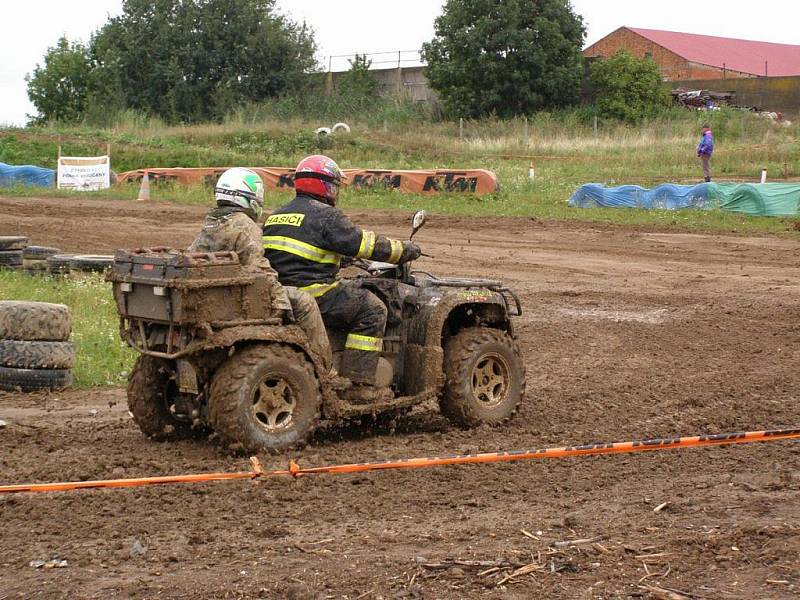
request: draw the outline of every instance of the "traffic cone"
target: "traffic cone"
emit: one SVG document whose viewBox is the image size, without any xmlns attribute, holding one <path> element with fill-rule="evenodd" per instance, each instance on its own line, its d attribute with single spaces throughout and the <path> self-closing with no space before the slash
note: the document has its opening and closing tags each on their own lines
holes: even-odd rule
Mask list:
<svg viewBox="0 0 800 600">
<path fill-rule="evenodd" d="M 137 201 L 150 201 L 150 191 L 149 172 L 145 171 L 144 175 L 142 178 L 138 194 Z"/>
</svg>

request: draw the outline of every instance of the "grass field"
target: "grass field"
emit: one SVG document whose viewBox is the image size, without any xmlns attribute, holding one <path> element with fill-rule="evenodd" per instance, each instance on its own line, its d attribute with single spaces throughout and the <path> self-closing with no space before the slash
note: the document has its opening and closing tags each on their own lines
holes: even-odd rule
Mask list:
<svg viewBox="0 0 800 600">
<path fill-rule="evenodd" d="M 240 114 L 221 124 L 169 127 L 153 120 L 127 119 L 108 129 L 58 127 L 0 130 L 0 161 L 15 164 L 35 164 L 54 168 L 59 145 L 65 154 L 90 155 L 105 151 L 106 144 L 111 144 L 113 168 L 119 172 L 143 167 L 202 166 L 292 166 L 309 153 L 324 151 L 346 167 L 413 169 L 436 168 L 486 168 L 497 172 L 503 190 L 480 199 L 455 195 L 425 196 L 376 191 L 344 193 L 341 207 L 411 209 L 424 208 L 439 213 L 522 216 L 549 219 L 569 219 L 699 230 L 781 232 L 793 229 L 793 219 L 747 217 L 714 211 L 664 211 L 568 209 L 565 202 L 580 184 L 594 182 L 612 185 L 631 183 L 647 186 L 665 182 L 687 183 L 700 181 L 702 175 L 694 151 L 702 121 L 710 119 L 718 146 L 712 163 L 716 181 L 757 181 L 762 168 L 767 168 L 770 180 L 779 180 L 785 173 L 800 178 L 800 126 L 774 124 L 755 114 L 729 110 L 707 114 L 675 109 L 636 127 L 600 120 L 595 134 L 594 122 L 585 112 L 541 113 L 528 119 L 465 122 L 463 139 L 457 123 L 405 120 L 376 126 L 374 121 L 351 120 L 353 133 L 320 143 L 312 133 L 321 123 L 276 119 L 257 114 Z M 152 198 L 195 204 L 209 204 L 211 195 L 206 188 L 152 187 Z M 123 201 L 137 196 L 135 186 L 124 186 L 98 195 Z M 15 188 L 3 192 L 16 195 L 70 195 L 53 190 Z M 273 207 L 285 201 L 286 195 L 275 192 L 266 202 Z M 527 172 L 533 163 L 537 178 L 530 182 Z"/>
<path fill-rule="evenodd" d="M 95 386 L 124 384 L 135 353 L 120 341 L 118 330 L 118 319 L 109 284 L 104 281 L 101 275 L 87 274 L 78 279 L 56 278 L 41 276 L 34 276 L 7 270 L 0 270 L 0 297 L 4 300 L 40 301 L 66 304 L 71 310 L 73 331 L 71 339 L 76 345 L 77 358 L 73 373 L 75 388 L 86 388 Z"/>
</svg>

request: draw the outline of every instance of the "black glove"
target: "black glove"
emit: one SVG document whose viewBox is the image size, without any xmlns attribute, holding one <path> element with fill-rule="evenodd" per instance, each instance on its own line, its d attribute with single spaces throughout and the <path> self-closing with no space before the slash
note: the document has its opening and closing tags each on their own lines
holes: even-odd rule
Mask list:
<svg viewBox="0 0 800 600">
<path fill-rule="evenodd" d="M 418 245 L 411 241 L 403 241 L 403 251 L 400 260 L 400 264 L 406 263 L 417 259 L 421 256 L 422 252 Z"/>
</svg>

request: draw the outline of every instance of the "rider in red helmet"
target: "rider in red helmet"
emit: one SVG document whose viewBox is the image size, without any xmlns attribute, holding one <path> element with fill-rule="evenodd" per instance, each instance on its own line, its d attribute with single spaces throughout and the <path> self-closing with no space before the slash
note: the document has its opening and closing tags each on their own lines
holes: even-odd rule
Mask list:
<svg viewBox="0 0 800 600">
<path fill-rule="evenodd" d="M 326 156 L 314 155 L 304 159 L 298 164 L 294 178 L 296 197 L 266 220 L 263 239 L 266 256 L 278 273 L 281 283 L 299 288 L 315 297 L 327 328 L 347 331 L 347 337 L 339 371 L 340 375 L 349 379 L 356 387 L 353 398 L 359 398 L 358 389 L 374 386 L 387 318 L 387 308 L 380 299 L 354 281 L 337 279 L 342 256 L 399 264 L 416 259 L 422 254 L 420 249 L 414 242 L 394 240 L 357 227 L 335 206 L 344 175 L 336 163 Z M 364 396 L 376 397 L 373 392 Z"/>
<path fill-rule="evenodd" d="M 319 199 L 335 208 L 338 197 L 340 187 L 344 178 L 344 174 L 333 160 L 323 155 L 312 155 L 304 159 L 298 164 L 294 176 L 295 191 L 299 194 L 304 194 Z"/>
</svg>

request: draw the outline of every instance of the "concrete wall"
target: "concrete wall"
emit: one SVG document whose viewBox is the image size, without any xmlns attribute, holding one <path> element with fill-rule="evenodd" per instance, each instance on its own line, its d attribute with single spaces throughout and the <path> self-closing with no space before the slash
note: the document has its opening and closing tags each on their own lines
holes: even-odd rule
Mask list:
<svg viewBox="0 0 800 600">
<path fill-rule="evenodd" d="M 734 92 L 736 96 L 735 101 L 737 105 L 756 107 L 760 110 L 779 112 L 796 117 L 800 116 L 800 76 L 790 76 L 788 77 L 763 77 L 743 79 L 732 79 L 721 81 L 717 79 L 674 81 L 670 83 L 673 89 L 680 87 L 696 89 L 706 89 L 723 92 Z"/>
<path fill-rule="evenodd" d="M 415 101 L 431 101 L 435 99 L 435 94 L 430 88 L 424 74 L 424 66 L 417 66 L 413 67 L 406 67 L 386 69 L 376 69 L 372 70 L 385 95 L 403 93 Z M 335 89 L 339 80 L 344 72 L 329 73 L 329 84 Z"/>
<path fill-rule="evenodd" d="M 698 79 L 730 79 L 746 77 L 752 77 L 751 75 L 690 62 L 676 54 L 640 35 L 626 28 L 622 27 L 594 44 L 583 51 L 584 58 L 595 58 L 599 57 L 608 58 L 617 53 L 620 49 L 624 49 L 637 58 L 643 58 L 648 55 L 652 57 L 659 66 L 663 78 L 668 81 Z"/>
</svg>

